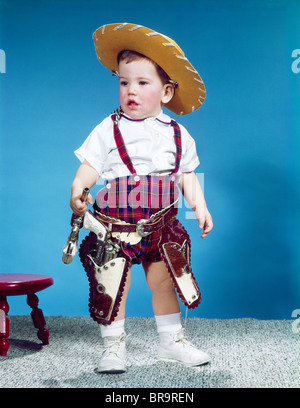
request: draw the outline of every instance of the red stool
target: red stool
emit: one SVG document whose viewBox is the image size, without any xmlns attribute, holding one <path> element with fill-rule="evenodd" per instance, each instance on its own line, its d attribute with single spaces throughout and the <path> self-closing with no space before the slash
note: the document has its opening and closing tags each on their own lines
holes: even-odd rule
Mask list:
<svg viewBox="0 0 300 408">
<path fill-rule="evenodd" d="M 6 274 L 0 274 L 0 356 L 6 356 L 9 347 L 9 343 L 8 339 L 9 335 L 9 320 L 7 316 L 9 309 L 6 296 L 27 295 L 27 304 L 33 309 L 31 315 L 34 325 L 38 330 L 37 336 L 41 340 L 43 344 L 49 344 L 49 332 L 45 327 L 46 324 L 42 310 L 38 308 L 38 304 L 39 300 L 35 293 L 45 289 L 53 284 L 53 280 L 50 276 L 30 274 L 17 274 L 10 273 Z"/>
</svg>

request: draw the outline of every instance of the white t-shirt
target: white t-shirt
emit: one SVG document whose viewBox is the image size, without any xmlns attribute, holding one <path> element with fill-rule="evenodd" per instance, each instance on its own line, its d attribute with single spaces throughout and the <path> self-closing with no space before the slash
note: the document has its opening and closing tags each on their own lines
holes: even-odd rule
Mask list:
<svg viewBox="0 0 300 408">
<path fill-rule="evenodd" d="M 122 116 L 118 124 L 121 133 L 123 137 L 128 154 L 137 173 L 141 175 L 149 175 L 147 174 L 160 175 L 168 174 L 175 168 L 176 148 L 174 137 L 174 131 L 171 125 L 171 118 L 162 112 L 155 118 L 148 118 L 141 121 L 134 121 Z M 110 180 L 131 174 L 121 159 L 114 139 L 113 126 L 113 122 L 110 115 L 104 119 L 100 124 L 96 126 L 81 146 L 81 147 L 74 152 L 81 162 L 85 160 L 90 163 L 104 180 Z M 178 175 L 184 172 L 194 171 L 199 164 L 199 159 L 197 155 L 195 141 L 183 126 L 179 124 L 181 132 L 182 156 Z"/>
</svg>

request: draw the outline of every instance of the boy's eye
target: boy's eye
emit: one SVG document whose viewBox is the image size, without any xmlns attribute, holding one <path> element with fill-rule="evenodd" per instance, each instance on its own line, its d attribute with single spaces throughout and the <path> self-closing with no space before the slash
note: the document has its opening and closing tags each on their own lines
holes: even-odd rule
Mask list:
<svg viewBox="0 0 300 408">
<path fill-rule="evenodd" d="M 139 84 L 142 85 L 142 86 L 147 84 L 147 81 L 140 81 Z"/>
<path fill-rule="evenodd" d="M 120 85 L 125 86 L 129 85 L 128 84 L 128 82 L 126 81 L 122 81 L 121 80 Z"/>
</svg>

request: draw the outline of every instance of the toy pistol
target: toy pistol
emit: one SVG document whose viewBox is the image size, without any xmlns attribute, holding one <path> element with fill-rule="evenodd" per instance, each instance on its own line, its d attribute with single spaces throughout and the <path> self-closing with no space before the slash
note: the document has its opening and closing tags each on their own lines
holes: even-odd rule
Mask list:
<svg viewBox="0 0 300 408">
<path fill-rule="evenodd" d="M 63 253 L 62 260 L 65 264 L 69 264 L 72 262 L 75 255 L 77 251 L 77 244 L 78 240 L 79 232 L 83 225 L 84 215 L 78 216 L 73 213 L 71 221 L 72 228 L 70 234 L 63 250 Z M 89 193 L 89 188 L 84 188 L 81 198 L 82 202 L 86 200 Z"/>
</svg>

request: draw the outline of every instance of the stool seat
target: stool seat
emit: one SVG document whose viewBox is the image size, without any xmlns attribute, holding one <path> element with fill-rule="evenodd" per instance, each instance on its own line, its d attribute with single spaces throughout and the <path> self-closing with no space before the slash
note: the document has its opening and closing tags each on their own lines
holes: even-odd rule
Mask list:
<svg viewBox="0 0 300 408">
<path fill-rule="evenodd" d="M 51 277 L 46 275 L 30 274 L 0 273 L 0 296 L 7 296 L 26 295 L 35 293 L 45 289 L 53 284 L 53 280 Z"/>
<path fill-rule="evenodd" d="M 44 345 L 49 344 L 49 331 L 45 328 L 46 322 L 42 310 L 38 308 L 39 300 L 36 293 L 47 288 L 53 284 L 53 279 L 48 275 L 31 274 L 0 273 L 0 356 L 6 356 L 9 347 L 9 343 L 8 339 L 9 335 L 9 317 L 8 319 L 9 306 L 7 300 L 7 296 L 27 295 L 27 303 L 32 309 L 31 315 L 34 326 L 38 329 L 37 335 Z"/>
</svg>

